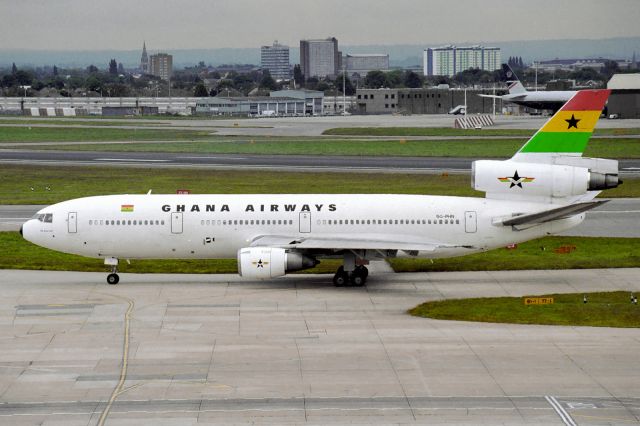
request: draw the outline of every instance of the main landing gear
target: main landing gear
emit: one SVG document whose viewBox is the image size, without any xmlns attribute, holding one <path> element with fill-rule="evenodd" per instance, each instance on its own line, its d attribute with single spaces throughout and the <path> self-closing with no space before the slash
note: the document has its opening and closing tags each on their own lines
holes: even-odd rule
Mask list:
<svg viewBox="0 0 640 426">
<path fill-rule="evenodd" d="M 368 269 L 362 265 L 356 265 L 356 256 L 352 253 L 346 253 L 344 257 L 344 266 L 340 266 L 333 278 L 333 282 L 336 287 L 349 286 L 355 286 L 359 287 L 365 285 L 368 275 Z"/>
<path fill-rule="evenodd" d="M 336 287 L 349 286 L 354 286 L 359 287 L 364 285 L 368 276 L 368 269 L 364 266 L 357 266 L 354 270 L 349 272 L 344 270 L 344 266 L 340 266 L 337 271 L 333 278 L 333 282 Z"/>
<path fill-rule="evenodd" d="M 117 273 L 118 259 L 116 258 L 108 257 L 110 258 L 105 258 L 104 264 L 108 266 L 111 266 L 111 272 L 107 277 L 107 283 L 111 285 L 115 285 L 118 284 L 119 280 L 119 276 Z"/>
</svg>

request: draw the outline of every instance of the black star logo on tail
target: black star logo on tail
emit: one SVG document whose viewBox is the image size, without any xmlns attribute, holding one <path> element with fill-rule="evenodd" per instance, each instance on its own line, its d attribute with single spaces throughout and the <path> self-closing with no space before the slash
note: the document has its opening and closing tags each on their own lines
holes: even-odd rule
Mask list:
<svg viewBox="0 0 640 426">
<path fill-rule="evenodd" d="M 522 188 L 522 184 L 520 176 L 518 174 L 517 170 L 516 170 L 513 177 L 510 178 L 511 182 L 510 187 L 511 188 L 515 186 Z"/>
<path fill-rule="evenodd" d="M 264 268 L 263 262 L 262 259 L 260 259 L 257 264 L 257 268 Z"/>
<path fill-rule="evenodd" d="M 512 177 L 499 177 L 498 180 L 504 183 L 510 183 L 509 189 L 515 186 L 520 187 L 518 188 L 523 188 L 522 183 L 528 183 L 532 182 L 536 179 L 532 177 L 523 177 L 519 176 L 517 169 Z"/>
<path fill-rule="evenodd" d="M 567 130 L 572 128 L 578 129 L 578 122 L 582 120 L 580 119 L 575 118 L 574 114 L 573 113 L 571 117 L 572 118 L 564 120 L 568 123 L 568 127 Z"/>
</svg>

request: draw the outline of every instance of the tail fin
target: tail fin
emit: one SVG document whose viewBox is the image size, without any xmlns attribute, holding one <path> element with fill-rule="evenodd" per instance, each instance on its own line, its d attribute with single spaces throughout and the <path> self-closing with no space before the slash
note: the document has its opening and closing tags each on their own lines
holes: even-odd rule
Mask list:
<svg viewBox="0 0 640 426">
<path fill-rule="evenodd" d="M 578 157 L 582 155 L 590 138 L 611 91 L 607 90 L 583 90 L 577 92 L 563 107 L 552 116 L 542 128 L 535 133 L 512 159 L 516 161 L 535 161 L 535 158 L 544 157 L 567 156 L 574 156 Z"/>
<path fill-rule="evenodd" d="M 501 80 L 507 83 L 508 90 L 509 94 L 516 94 L 523 93 L 527 92 L 527 91 L 511 68 L 508 64 L 503 63 L 502 66 Z"/>
</svg>

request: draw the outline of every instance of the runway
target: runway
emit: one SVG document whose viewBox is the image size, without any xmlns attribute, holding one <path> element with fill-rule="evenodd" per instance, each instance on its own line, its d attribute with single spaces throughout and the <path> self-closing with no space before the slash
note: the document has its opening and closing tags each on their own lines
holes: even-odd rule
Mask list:
<svg viewBox="0 0 640 426">
<path fill-rule="evenodd" d="M 640 198 L 631 199 L 613 199 L 607 203 L 591 211 L 587 212 L 585 221 L 578 226 L 561 234 L 562 235 L 598 237 L 619 237 L 640 238 L 640 228 L 637 224 L 640 216 Z M 30 218 L 38 211 L 45 206 L 39 205 L 26 205 L 22 206 L 0 205 L 0 231 L 17 231 L 24 222 Z"/>
<path fill-rule="evenodd" d="M 308 155 L 258 155 L 173 153 L 124 152 L 105 152 L 34 150 L 8 150 L 0 150 L 0 163 L 11 164 L 88 166 L 93 165 L 151 167 L 199 167 L 216 169 L 251 169 L 326 172 L 378 172 L 401 173 L 469 173 L 474 158 L 442 157 L 396 157 L 374 156 L 330 156 Z M 640 173 L 640 159 L 619 160 L 620 174 L 629 176 Z"/>
<path fill-rule="evenodd" d="M 94 425 L 102 415 L 109 424 L 161 424 L 228 423 L 389 424 L 616 424 L 640 422 L 640 371 L 636 368 L 640 339 L 636 329 L 510 325 L 441 321 L 410 317 L 406 310 L 426 300 L 466 297 L 613 290 L 640 291 L 637 269 L 604 270 L 401 274 L 372 274 L 366 288 L 333 288 L 327 276 L 292 275 L 270 282 L 255 282 L 224 275 L 123 275 L 120 286 L 105 285 L 105 274 L 31 271 L 3 271 L 0 281 L 3 296 L 0 312 L 0 423 L 26 425 L 48 423 Z M 121 376 L 124 384 L 109 405 Z"/>
</svg>

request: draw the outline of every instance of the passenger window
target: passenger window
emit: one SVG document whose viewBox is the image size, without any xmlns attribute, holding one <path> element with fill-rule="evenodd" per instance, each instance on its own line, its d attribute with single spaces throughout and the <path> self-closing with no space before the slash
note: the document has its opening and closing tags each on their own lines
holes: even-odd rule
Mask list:
<svg viewBox="0 0 640 426">
<path fill-rule="evenodd" d="M 119 225 L 120 225 L 120 220 L 117 220 L 116 224 Z"/>
<path fill-rule="evenodd" d="M 89 225 L 92 225 L 93 223 L 93 221 L 91 220 L 89 220 Z"/>
</svg>

